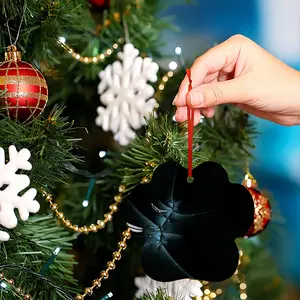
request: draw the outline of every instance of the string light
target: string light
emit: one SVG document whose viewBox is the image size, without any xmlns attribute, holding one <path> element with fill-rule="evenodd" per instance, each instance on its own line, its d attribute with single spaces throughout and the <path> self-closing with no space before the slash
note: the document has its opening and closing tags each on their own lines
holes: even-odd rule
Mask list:
<svg viewBox="0 0 300 300">
<path fill-rule="evenodd" d="M 99 157 L 102 158 L 104 158 L 106 155 L 107 154 L 106 151 L 100 151 L 99 153 Z"/>
<path fill-rule="evenodd" d="M 58 40 L 58 44 L 64 49 L 75 59 L 85 64 L 96 64 L 100 62 L 102 62 L 108 57 L 112 55 L 114 51 L 118 49 L 120 45 L 124 43 L 124 38 L 120 38 L 111 46 L 113 47 L 108 48 L 103 52 L 95 56 L 85 56 L 78 53 L 66 43 L 66 38 L 64 37 L 59 37 Z"/>
<path fill-rule="evenodd" d="M 174 76 L 174 75 L 173 71 L 168 71 L 162 78 L 162 79 L 158 86 L 158 90 L 157 93 L 159 93 L 164 90 L 166 83 L 168 82 L 170 78 Z"/>
<path fill-rule="evenodd" d="M 180 55 L 182 52 L 182 51 L 181 47 L 176 47 L 175 50 L 176 55 Z"/>
<path fill-rule="evenodd" d="M 109 293 L 100 299 L 101 300 L 107 300 L 113 297 L 113 295 L 111 292 Z"/>
<path fill-rule="evenodd" d="M 169 69 L 173 71 L 177 69 L 178 65 L 175 61 L 171 61 L 169 64 Z"/>
<path fill-rule="evenodd" d="M 19 287 L 15 287 L 15 283 L 13 279 L 9 279 L 5 278 L 4 274 L 2 273 L 0 273 L 0 289 L 9 290 L 7 289 L 11 290 L 23 299 L 26 300 L 32 300 L 32 296 L 31 295 L 27 293 L 25 294 L 23 290 Z"/>
<path fill-rule="evenodd" d="M 39 273 L 42 275 L 44 275 L 49 269 L 50 265 L 52 265 L 54 261 L 61 249 L 58 246 L 53 252 L 51 256 L 47 262 L 43 267 Z"/>
<path fill-rule="evenodd" d="M 88 207 L 90 199 L 94 186 L 96 182 L 96 179 L 94 178 L 93 177 L 90 181 L 87 193 L 84 200 L 83 199 L 82 206 L 84 207 Z"/>
<path fill-rule="evenodd" d="M 186 69 L 186 64 L 183 56 L 181 47 L 176 47 L 175 49 L 175 53 L 177 56 L 179 63 L 181 67 L 181 68 Z"/>
<path fill-rule="evenodd" d="M 89 203 L 89 200 L 85 200 L 87 199 L 83 200 L 82 205 L 84 207 L 88 207 Z"/>
</svg>

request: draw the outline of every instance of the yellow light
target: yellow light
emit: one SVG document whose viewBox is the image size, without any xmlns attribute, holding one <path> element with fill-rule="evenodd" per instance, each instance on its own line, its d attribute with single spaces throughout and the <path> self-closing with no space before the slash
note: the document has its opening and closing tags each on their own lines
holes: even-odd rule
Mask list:
<svg viewBox="0 0 300 300">
<path fill-rule="evenodd" d="M 210 300 L 210 297 L 206 296 L 204 296 L 203 300 Z"/>
<path fill-rule="evenodd" d="M 73 49 L 69 48 L 68 52 L 71 54 L 73 53 Z"/>
<path fill-rule="evenodd" d="M 204 284 L 202 285 L 206 285 L 210 282 L 206 281 L 201 282 Z"/>
<path fill-rule="evenodd" d="M 80 54 L 76 54 L 75 57 L 78 61 L 80 58 Z"/>
<path fill-rule="evenodd" d="M 236 270 L 234 274 L 237 275 L 238 274 L 238 270 Z"/>
<path fill-rule="evenodd" d="M 118 44 L 114 43 L 116 44 L 113 44 L 113 48 L 116 49 L 118 48 Z"/>
<path fill-rule="evenodd" d="M 164 85 L 162 84 L 160 84 L 159 87 L 160 90 L 163 90 L 164 89 Z"/>
<path fill-rule="evenodd" d="M 246 290 L 247 286 L 245 283 L 241 283 L 240 285 L 240 289 L 244 290 L 245 288 Z"/>
<path fill-rule="evenodd" d="M 243 293 L 240 295 L 240 299 L 244 300 L 248 298 L 247 295 L 248 294 Z"/>
<path fill-rule="evenodd" d="M 166 76 L 165 75 L 162 79 L 162 81 L 167 82 L 168 81 L 168 77 Z"/>
<path fill-rule="evenodd" d="M 217 297 L 216 293 L 212 292 L 210 295 L 211 298 L 213 299 Z"/>
<path fill-rule="evenodd" d="M 209 289 L 205 289 L 204 292 L 204 294 L 209 295 L 211 293 Z"/>
<path fill-rule="evenodd" d="M 92 60 L 93 62 L 97 62 L 97 57 L 93 57 Z"/>
<path fill-rule="evenodd" d="M 85 64 L 86 63 L 89 61 L 88 57 L 85 57 L 84 60 Z"/>
<path fill-rule="evenodd" d="M 169 77 L 171 77 L 175 74 L 171 71 L 169 71 L 168 74 Z"/>
<path fill-rule="evenodd" d="M 216 294 L 220 295 L 221 293 L 222 295 L 222 289 L 217 289 L 216 292 Z"/>
<path fill-rule="evenodd" d="M 102 61 L 105 57 L 105 55 L 104 54 L 100 54 L 100 58 Z"/>
<path fill-rule="evenodd" d="M 109 49 L 106 51 L 107 55 L 111 55 L 112 54 L 112 50 L 110 49 Z"/>
</svg>

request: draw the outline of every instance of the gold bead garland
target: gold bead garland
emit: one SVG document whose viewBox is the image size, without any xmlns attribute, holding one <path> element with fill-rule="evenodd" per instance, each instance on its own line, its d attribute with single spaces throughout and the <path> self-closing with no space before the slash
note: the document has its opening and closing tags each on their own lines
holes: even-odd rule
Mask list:
<svg viewBox="0 0 300 300">
<path fill-rule="evenodd" d="M 32 298 L 32 296 L 31 295 L 27 293 L 25 294 L 21 287 L 16 287 L 15 288 L 15 283 L 13 279 L 9 279 L 5 278 L 4 274 L 2 273 L 0 273 L 0 281 L 3 281 L 14 287 L 16 291 L 19 295 L 20 296 L 25 300 L 31 300 Z"/>
<path fill-rule="evenodd" d="M 84 290 L 84 294 L 78 294 L 75 296 L 75 300 L 82 300 L 87 296 L 91 296 L 93 293 L 94 289 L 100 288 L 102 283 L 102 280 L 107 279 L 109 276 L 109 272 L 115 269 L 116 267 L 116 261 L 120 260 L 121 258 L 121 252 L 127 248 L 127 244 L 126 243 L 131 237 L 131 232 L 129 228 L 128 229 L 122 232 L 122 240 L 118 242 L 118 250 L 114 251 L 112 255 L 113 259 L 106 264 L 106 269 L 101 271 L 100 274 L 99 278 L 93 280 L 92 282 L 92 286 L 90 287 L 86 287 Z"/>
<path fill-rule="evenodd" d="M 118 211 L 118 207 L 121 202 L 122 202 L 123 194 L 124 193 L 126 189 L 125 185 L 120 185 L 118 190 L 119 192 L 114 198 L 114 203 L 109 206 L 110 211 L 104 215 L 104 220 L 98 220 L 97 219 L 96 224 L 85 225 L 83 226 L 73 225 L 71 221 L 65 218 L 64 213 L 59 211 L 58 208 L 59 208 L 57 204 L 53 202 L 53 196 L 49 193 L 48 193 L 44 190 L 42 190 L 44 196 L 48 202 L 51 209 L 59 220 L 60 220 L 65 227 L 75 232 L 83 233 L 87 234 L 91 232 L 95 233 L 99 230 L 104 229 L 107 223 L 113 220 L 113 214 Z"/>
<path fill-rule="evenodd" d="M 153 173 L 154 170 L 157 165 L 157 163 L 153 162 L 146 162 L 145 165 L 145 169 L 144 167 L 143 172 L 147 172 L 148 174 L 142 178 L 140 183 L 143 184 L 149 183 L 152 179 Z M 148 131 L 147 135 L 149 136 L 150 134 Z"/>
<path fill-rule="evenodd" d="M 58 42 L 61 46 L 63 48 L 75 59 L 85 64 L 96 64 L 100 62 L 102 62 L 114 52 L 120 45 L 124 43 L 124 38 L 119 38 L 116 43 L 113 44 L 111 48 L 107 48 L 104 52 L 95 56 L 84 56 L 77 52 L 69 46 L 60 38 L 59 37 Z"/>
</svg>

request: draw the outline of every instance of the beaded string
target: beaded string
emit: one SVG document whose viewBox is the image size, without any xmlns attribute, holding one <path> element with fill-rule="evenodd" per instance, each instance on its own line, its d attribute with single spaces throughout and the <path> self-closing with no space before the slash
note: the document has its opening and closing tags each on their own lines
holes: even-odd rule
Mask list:
<svg viewBox="0 0 300 300">
<path fill-rule="evenodd" d="M 107 279 L 109 276 L 109 272 L 115 269 L 116 267 L 116 261 L 120 260 L 121 258 L 121 252 L 127 248 L 127 246 L 126 242 L 131 238 L 131 232 L 129 228 L 127 230 L 123 231 L 122 236 L 122 240 L 118 242 L 118 250 L 114 252 L 113 253 L 112 255 L 113 259 L 106 264 L 106 269 L 100 272 L 100 276 L 92 281 L 92 286 L 90 287 L 86 287 L 84 290 L 84 294 L 78 294 L 75 296 L 75 300 L 83 300 L 86 296 L 90 296 L 93 294 L 94 290 L 100 288 L 103 280 Z"/>
<path fill-rule="evenodd" d="M 9 287 L 9 285 L 14 289 L 17 294 L 23 298 L 21 299 L 27 300 L 31 300 L 32 298 L 32 296 L 30 294 L 26 293 L 24 293 L 23 289 L 20 287 L 15 287 L 15 283 L 13 279 L 7 279 L 1 271 L 0 275 L 0 279 L 1 289 L 4 289 Z"/>
<path fill-rule="evenodd" d="M 58 210 L 59 207 L 57 203 L 53 202 L 53 196 L 49 193 L 48 193 L 44 190 L 42 190 L 44 196 L 48 202 L 51 209 L 59 220 L 61 220 L 62 224 L 67 228 L 75 232 L 83 233 L 87 234 L 91 232 L 95 233 L 104 228 L 108 222 L 112 221 L 113 217 L 113 214 L 118 211 L 118 207 L 121 202 L 122 202 L 123 194 L 124 193 L 126 189 L 125 185 L 120 185 L 118 189 L 119 193 L 115 195 L 114 200 L 115 202 L 109 206 L 110 211 L 104 215 L 104 219 L 100 221 L 100 219 L 95 222 L 97 224 L 93 224 L 81 226 L 75 225 L 69 220 L 65 218 L 64 213 Z"/>
</svg>

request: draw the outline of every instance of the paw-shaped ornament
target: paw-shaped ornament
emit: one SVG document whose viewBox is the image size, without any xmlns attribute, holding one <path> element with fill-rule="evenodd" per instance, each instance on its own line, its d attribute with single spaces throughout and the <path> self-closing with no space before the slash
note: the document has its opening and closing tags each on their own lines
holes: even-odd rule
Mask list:
<svg viewBox="0 0 300 300">
<path fill-rule="evenodd" d="M 214 162 L 207 162 L 203 163 L 193 170 L 194 183 L 187 183 L 187 169 L 173 162 L 168 162 L 161 165 L 155 170 L 152 180 L 149 184 L 137 186 L 131 193 L 124 207 L 129 226 L 133 232 L 143 232 L 144 244 L 142 254 L 142 263 L 144 270 L 148 276 L 155 280 L 165 282 L 188 278 L 192 278 L 215 282 L 222 281 L 232 276 L 238 267 L 239 254 L 235 239 L 244 235 L 251 226 L 254 219 L 254 206 L 252 197 L 246 188 L 239 184 L 232 184 L 229 180 L 225 169 L 220 165 Z"/>
</svg>

